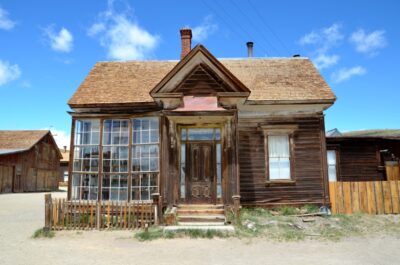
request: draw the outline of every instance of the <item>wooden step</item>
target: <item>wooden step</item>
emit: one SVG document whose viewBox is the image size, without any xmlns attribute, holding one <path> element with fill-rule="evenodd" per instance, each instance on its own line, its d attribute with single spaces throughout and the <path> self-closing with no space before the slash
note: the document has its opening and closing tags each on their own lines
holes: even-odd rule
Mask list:
<svg viewBox="0 0 400 265">
<path fill-rule="evenodd" d="M 179 209 L 224 209 L 224 205 L 218 204 L 219 205 L 209 204 L 180 204 L 176 207 Z"/>
<path fill-rule="evenodd" d="M 177 212 L 179 216 L 180 215 L 197 215 L 195 216 L 202 215 L 216 215 L 214 214 L 224 215 L 224 209 L 200 209 L 178 208 Z"/>
<path fill-rule="evenodd" d="M 214 228 L 219 227 L 223 227 L 225 226 L 225 222 L 179 222 L 179 223 L 177 227 L 190 227 L 190 229 L 202 228 L 203 227 L 212 227 Z"/>
<path fill-rule="evenodd" d="M 225 216 L 223 215 L 218 214 L 216 215 L 200 215 L 202 216 L 196 215 L 178 215 L 178 221 L 179 223 L 183 222 L 185 223 L 194 222 L 198 223 L 205 222 L 211 223 L 213 222 L 224 223 L 225 221 Z"/>
</svg>

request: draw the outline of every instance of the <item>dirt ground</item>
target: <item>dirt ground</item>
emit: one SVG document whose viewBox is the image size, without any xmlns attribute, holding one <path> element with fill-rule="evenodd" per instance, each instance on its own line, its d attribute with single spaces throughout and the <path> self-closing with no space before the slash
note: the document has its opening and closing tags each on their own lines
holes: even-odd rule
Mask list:
<svg viewBox="0 0 400 265">
<path fill-rule="evenodd" d="M 325 264 L 400 264 L 400 238 L 384 236 L 380 237 L 347 238 L 337 242 L 310 240 L 296 242 L 276 242 L 263 239 L 244 239 L 230 238 L 196 239 L 183 238 L 175 239 L 163 239 L 152 241 L 140 242 L 133 238 L 133 233 L 128 231 L 101 232 L 97 231 L 72 232 L 68 231 L 58 232 L 54 238 L 31 239 L 35 230 L 43 226 L 44 200 L 44 193 L 27 193 L 25 194 L 0 194 L 0 264 L 28 264 L 32 265 L 61 264 L 97 264 L 230 264 Z M 66 197 L 66 192 L 54 192 L 53 197 Z"/>
</svg>

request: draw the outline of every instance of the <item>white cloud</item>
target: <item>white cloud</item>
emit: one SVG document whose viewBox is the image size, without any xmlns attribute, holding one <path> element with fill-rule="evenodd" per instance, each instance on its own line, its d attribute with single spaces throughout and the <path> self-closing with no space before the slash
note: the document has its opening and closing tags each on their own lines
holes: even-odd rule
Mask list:
<svg viewBox="0 0 400 265">
<path fill-rule="evenodd" d="M 148 58 L 151 53 L 157 46 L 159 42 L 159 36 L 150 33 L 139 25 L 137 21 L 133 20 L 130 16 L 130 7 L 128 6 L 125 12 L 119 13 L 114 10 L 113 5 L 113 1 L 109 1 L 107 10 L 99 14 L 98 21 L 90 26 L 87 32 L 89 36 L 98 38 L 101 45 L 107 49 L 109 58 L 120 60 L 131 60 Z"/>
<path fill-rule="evenodd" d="M 73 36 L 71 32 L 67 29 L 63 27 L 61 28 L 59 32 L 55 32 L 55 31 L 53 26 L 48 26 L 44 31 L 45 34 L 48 39 L 49 42 L 51 47 L 54 51 L 61 52 L 69 52 L 72 50 L 73 46 Z"/>
<path fill-rule="evenodd" d="M 341 31 L 342 26 L 338 23 L 333 23 L 330 27 L 324 28 L 317 30 L 315 30 L 307 34 L 300 38 L 299 43 L 302 45 L 313 45 L 317 46 L 318 51 L 321 53 L 325 52 L 335 45 L 339 43 L 344 37 Z"/>
<path fill-rule="evenodd" d="M 8 17 L 8 12 L 0 7 L 0 29 L 6 30 L 10 30 L 15 27 L 15 24 L 17 24 Z"/>
<path fill-rule="evenodd" d="M 332 74 L 332 78 L 335 83 L 339 83 L 347 80 L 354 76 L 360 76 L 365 74 L 366 73 L 366 69 L 360 66 L 354 66 L 356 67 L 348 68 L 343 68 L 333 73 Z"/>
<path fill-rule="evenodd" d="M 199 26 L 193 27 L 192 32 L 194 41 L 201 42 L 205 40 L 212 34 L 216 31 L 218 27 L 217 24 L 214 23 L 211 15 L 207 16 L 206 16 L 203 21 Z"/>
<path fill-rule="evenodd" d="M 19 78 L 21 74 L 21 72 L 18 65 L 14 64 L 10 64 L 9 62 L 0 60 L 0 86 L 4 85 L 9 82 L 10 82 Z"/>
<path fill-rule="evenodd" d="M 316 58 L 313 59 L 313 61 L 316 67 L 320 70 L 331 67 L 332 66 L 338 63 L 338 62 L 340 58 L 339 56 L 334 54 L 334 55 L 319 54 Z"/>
<path fill-rule="evenodd" d="M 316 30 L 312 31 L 300 38 L 299 43 L 302 45 L 310 45 L 315 49 L 311 57 L 316 67 L 320 70 L 328 68 L 338 63 L 340 56 L 333 54 L 329 55 L 328 52 L 335 46 L 339 44 L 344 37 L 341 31 L 342 26 L 338 23 L 334 23 L 329 27 L 323 28 Z"/>
<path fill-rule="evenodd" d="M 378 50 L 383 48 L 387 46 L 387 41 L 385 37 L 385 31 L 381 30 L 377 30 L 369 33 L 365 32 L 362 28 L 359 31 L 353 32 L 349 39 L 355 46 L 356 47 L 356 51 L 367 54 L 372 56 L 376 54 L 377 54 Z"/>
<path fill-rule="evenodd" d="M 70 146 L 70 135 L 64 131 L 51 128 L 50 130 L 56 142 L 58 147 L 63 149 L 65 145 L 66 145 L 68 150 Z M 48 128 L 45 128 L 45 130 L 48 130 Z"/>
</svg>

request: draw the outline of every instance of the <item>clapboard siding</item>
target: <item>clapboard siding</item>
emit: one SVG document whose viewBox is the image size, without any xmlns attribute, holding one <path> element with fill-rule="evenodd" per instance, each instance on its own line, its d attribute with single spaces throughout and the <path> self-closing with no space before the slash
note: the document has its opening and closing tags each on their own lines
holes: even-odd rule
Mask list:
<svg viewBox="0 0 400 265">
<path fill-rule="evenodd" d="M 323 203 L 325 197 L 323 181 L 323 174 L 322 141 L 324 141 L 324 135 L 322 135 L 321 121 L 322 117 L 308 118 L 283 118 L 280 120 L 264 118 L 242 118 L 239 118 L 239 154 L 240 176 L 241 203 L 245 205 L 267 205 L 286 204 Z M 293 135 L 293 166 L 292 177 L 296 182 L 293 184 L 282 184 L 271 186 L 266 186 L 266 168 L 264 144 L 264 134 L 259 125 L 275 125 L 277 129 L 281 125 L 297 125 Z"/>
<path fill-rule="evenodd" d="M 379 181 L 386 180 L 386 175 L 384 169 L 379 167 L 384 167 L 384 159 L 380 151 L 383 150 L 387 150 L 398 158 L 400 155 L 400 140 L 383 139 L 378 137 L 369 137 L 364 138 L 358 137 L 332 137 L 327 139 L 327 143 L 328 149 L 335 149 L 338 153 L 338 159 L 337 163 L 338 171 L 337 181 Z"/>
</svg>

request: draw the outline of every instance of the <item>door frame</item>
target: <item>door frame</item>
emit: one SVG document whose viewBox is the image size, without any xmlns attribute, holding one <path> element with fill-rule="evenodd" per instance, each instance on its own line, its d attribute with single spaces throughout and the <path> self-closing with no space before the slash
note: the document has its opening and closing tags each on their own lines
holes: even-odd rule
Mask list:
<svg viewBox="0 0 400 265">
<path fill-rule="evenodd" d="M 186 124 L 177 124 L 176 136 L 178 144 L 177 160 L 178 162 L 178 171 L 179 173 L 177 177 L 177 188 L 178 202 L 181 203 L 193 204 L 190 200 L 187 195 L 189 175 L 189 169 L 186 164 L 186 160 L 188 153 L 188 149 L 189 143 L 211 143 L 213 147 L 214 155 L 213 159 L 214 173 L 213 187 L 212 189 L 213 197 L 211 200 L 211 204 L 223 203 L 224 191 L 225 190 L 224 183 L 224 177 L 223 166 L 225 162 L 224 159 L 224 151 L 223 147 L 224 143 L 224 123 L 205 123 L 203 124 L 190 125 Z M 183 141 L 181 137 L 183 129 L 188 129 L 190 128 L 196 128 L 200 129 L 211 128 L 220 129 L 220 140 L 188 140 L 188 134 Z M 181 197 L 181 169 L 182 143 L 186 144 L 185 145 L 185 197 Z M 217 144 L 220 144 L 220 153 L 221 173 L 221 184 L 220 182 L 221 194 L 219 198 L 218 196 L 217 168 Z"/>
</svg>

